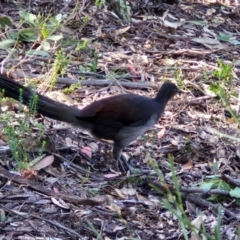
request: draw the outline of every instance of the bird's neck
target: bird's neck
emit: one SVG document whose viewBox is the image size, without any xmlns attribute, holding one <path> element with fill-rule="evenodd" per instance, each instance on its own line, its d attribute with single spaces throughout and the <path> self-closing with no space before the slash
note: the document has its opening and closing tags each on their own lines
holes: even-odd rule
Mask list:
<svg viewBox="0 0 240 240">
<path fill-rule="evenodd" d="M 156 96 L 154 100 L 160 104 L 165 106 L 169 100 L 169 99 L 166 93 L 161 91 L 159 91 Z"/>
</svg>

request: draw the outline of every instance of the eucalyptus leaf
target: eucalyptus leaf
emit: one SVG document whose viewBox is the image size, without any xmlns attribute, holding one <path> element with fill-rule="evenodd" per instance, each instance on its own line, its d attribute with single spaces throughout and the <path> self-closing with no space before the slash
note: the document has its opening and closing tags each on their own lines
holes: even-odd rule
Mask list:
<svg viewBox="0 0 240 240">
<path fill-rule="evenodd" d="M 6 40 L 0 41 L 0 47 L 1 49 L 5 49 L 13 46 L 16 44 L 16 40 L 12 39 L 8 39 Z"/>
<path fill-rule="evenodd" d="M 230 42 L 228 41 L 233 37 L 231 35 L 223 33 L 220 33 L 217 38 L 218 38 L 218 40 L 226 42 Z"/>
<path fill-rule="evenodd" d="M 230 195 L 231 197 L 240 198 L 240 187 L 238 187 L 234 188 L 234 189 L 230 191 Z"/>
<path fill-rule="evenodd" d="M 29 23 L 35 26 L 36 25 L 35 21 L 37 17 L 36 16 L 36 15 L 29 13 L 25 11 L 20 11 L 20 17 L 22 18 Z"/>
<path fill-rule="evenodd" d="M 59 23 L 63 20 L 63 15 L 61 14 L 57 14 L 55 18 Z"/>
<path fill-rule="evenodd" d="M 19 34 L 19 39 L 23 41 L 32 42 L 36 41 L 38 38 L 38 36 L 37 36 L 35 31 L 34 30 L 30 28 L 26 28 L 26 29 L 21 30 Z"/>
<path fill-rule="evenodd" d="M 47 41 L 43 42 L 41 45 L 41 48 L 45 50 L 45 51 L 49 51 L 51 47 L 49 42 L 45 42 Z"/>
<path fill-rule="evenodd" d="M 200 187 L 202 189 L 206 189 L 207 190 L 211 189 L 214 183 L 215 182 L 203 182 Z"/>
<path fill-rule="evenodd" d="M 13 39 L 17 40 L 19 36 L 20 35 L 16 32 L 13 32 L 11 31 L 7 33 L 7 38 L 9 39 Z"/>
<path fill-rule="evenodd" d="M 7 27 L 5 26 L 12 27 L 12 23 L 10 19 L 6 17 L 0 17 L 0 24 L 3 28 Z"/>
<path fill-rule="evenodd" d="M 61 35 L 54 35 L 50 36 L 46 39 L 48 40 L 57 41 L 63 38 L 63 36 Z"/>
<path fill-rule="evenodd" d="M 29 55 L 35 55 L 45 57 L 50 57 L 50 55 L 47 51 L 39 50 L 29 50 L 29 52 L 28 50 L 26 54 Z"/>
</svg>

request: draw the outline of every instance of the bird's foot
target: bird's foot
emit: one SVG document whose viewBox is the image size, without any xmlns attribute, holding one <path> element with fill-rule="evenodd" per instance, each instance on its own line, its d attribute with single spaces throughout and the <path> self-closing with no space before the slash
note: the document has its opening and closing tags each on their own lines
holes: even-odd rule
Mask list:
<svg viewBox="0 0 240 240">
<path fill-rule="evenodd" d="M 148 174 L 152 171 L 148 170 L 145 170 L 131 166 L 128 162 L 125 156 L 121 155 L 120 159 L 118 161 L 118 167 L 123 174 L 126 175 L 128 170 L 130 173 L 130 175 L 137 175 Z M 137 164 L 132 163 L 135 165 Z"/>
</svg>

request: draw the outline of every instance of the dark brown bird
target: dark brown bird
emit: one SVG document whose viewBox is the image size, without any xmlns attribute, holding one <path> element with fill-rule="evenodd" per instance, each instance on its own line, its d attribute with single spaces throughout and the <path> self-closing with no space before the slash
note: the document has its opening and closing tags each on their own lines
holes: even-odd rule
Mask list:
<svg viewBox="0 0 240 240">
<path fill-rule="evenodd" d="M 20 96 L 20 89 L 22 89 L 21 96 L 21 100 L 23 104 L 28 105 L 34 95 L 38 95 L 37 104 L 37 112 L 43 115 L 53 119 L 69 123 L 86 130 L 95 137 L 99 139 L 103 139 L 112 140 L 114 144 L 113 149 L 113 155 L 114 159 L 118 160 L 124 147 L 140 136 L 157 122 L 161 116 L 168 101 L 176 94 L 180 92 L 174 83 L 167 82 L 163 83 L 154 99 L 134 94 L 125 94 L 109 97 L 92 103 L 81 110 L 78 109 L 53 100 L 42 95 L 34 92 L 29 88 L 23 86 L 11 79 L 5 76 L 0 74 L 0 89 L 2 89 L 5 97 L 13 98 L 19 102 Z"/>
</svg>

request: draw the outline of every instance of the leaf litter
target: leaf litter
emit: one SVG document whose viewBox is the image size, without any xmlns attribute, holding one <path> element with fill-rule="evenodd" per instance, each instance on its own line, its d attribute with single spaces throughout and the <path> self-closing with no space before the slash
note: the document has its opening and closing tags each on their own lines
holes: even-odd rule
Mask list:
<svg viewBox="0 0 240 240">
<path fill-rule="evenodd" d="M 7 147 L 3 133 L 1 139 L 0 177 L 2 181 L 0 193 L 1 237 L 26 238 L 42 238 L 47 235 L 59 239 L 94 239 L 101 235 L 102 239 L 184 239 L 184 230 L 180 225 L 179 220 L 164 204 L 165 198 L 174 206 L 175 198 L 167 193 L 166 188 L 175 191 L 169 158 L 169 154 L 174 157 L 174 166 L 184 206 L 190 220 L 197 228 L 188 230 L 187 236 L 192 239 L 205 238 L 199 230 L 203 223 L 209 234 L 213 235 L 218 221 L 218 204 L 214 199 L 222 202 L 221 239 L 237 239 L 237 228 L 239 220 L 239 146 L 240 132 L 237 124 L 227 112 L 217 95 L 210 90 L 211 83 L 219 80 L 213 77 L 212 73 L 219 68 L 218 59 L 230 64 L 235 61 L 233 69 L 233 88 L 229 98 L 230 105 L 239 113 L 239 69 L 240 43 L 239 5 L 229 5 L 228 1 L 188 1 L 164 1 L 129 1 L 127 6 L 131 8 L 131 24 L 127 23 L 130 19 L 126 11 L 116 11 L 113 4 L 98 8 L 92 1 L 78 1 L 60 2 L 53 4 L 42 1 L 29 2 L 32 14 L 42 13 L 56 15 L 60 13 L 69 17 L 60 30 L 62 34 L 74 35 L 76 41 L 88 41 L 88 50 L 78 51 L 74 45 L 63 48 L 72 58 L 64 78 L 57 78 L 56 92 L 60 92 L 66 83 L 70 84 L 83 77 L 82 86 L 66 97 L 62 93 L 58 95 L 57 100 L 81 108 L 95 100 L 116 94 L 131 92 L 151 97 L 156 93 L 159 83 L 168 80 L 176 82 L 185 94 L 169 103 L 163 116 L 155 128 L 129 145 L 125 150 L 129 158 L 129 162 L 140 168 L 151 170 L 148 175 L 121 176 L 116 168 L 116 164 L 111 157 L 111 144 L 95 141 L 87 134 L 78 129 L 60 125 L 52 120 L 43 120 L 51 145 L 48 156 L 44 157 L 35 167 L 36 171 L 20 175 L 9 171 L 14 169 L 14 163 Z M 29 55 L 34 43 L 26 42 L 19 46 L 22 51 L 21 59 L 9 54 L 5 49 L 15 43 L 12 39 L 5 39 L 6 35 L 2 35 L 0 45 L 3 73 L 7 72 L 13 64 L 16 69 L 11 74 L 17 80 L 27 76 L 31 78 L 41 78 L 48 70 L 42 69 L 43 63 L 54 61 L 55 55 L 51 42 L 33 55 Z M 10 25 L 6 16 L 2 20 L 5 26 L 13 25 L 19 28 L 19 6 L 24 6 L 6 1 L 0 4 L 1 12 L 10 19 Z M 91 65 L 94 51 L 98 53 L 97 66 L 97 74 L 93 71 L 86 71 L 86 65 Z M 152 167 L 155 160 L 165 179 L 165 183 L 161 182 Z M 200 185 L 209 187 L 215 185 L 216 189 L 201 189 Z M 80 11 L 76 14 L 73 6 L 80 6 Z M 232 190 L 223 187 L 228 183 L 232 184 Z M 8 111 L 14 110 L 14 106 L 9 105 Z M 88 19 L 84 25 L 84 16 Z"/>
</svg>

